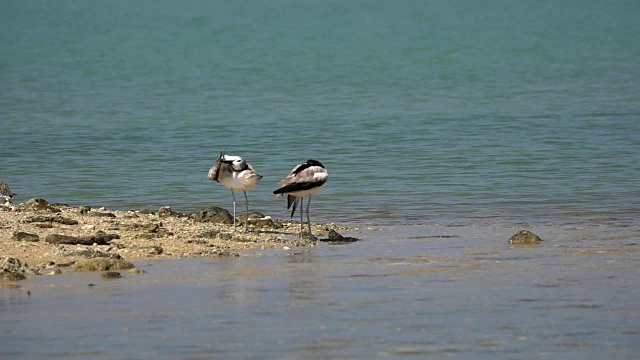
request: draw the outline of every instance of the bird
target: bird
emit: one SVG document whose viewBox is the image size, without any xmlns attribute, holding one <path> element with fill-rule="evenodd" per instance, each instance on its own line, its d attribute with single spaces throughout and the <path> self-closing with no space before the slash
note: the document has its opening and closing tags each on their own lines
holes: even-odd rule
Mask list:
<svg viewBox="0 0 640 360">
<path fill-rule="evenodd" d="M 208 179 L 219 182 L 227 188 L 231 190 L 233 198 L 233 220 L 234 232 L 236 232 L 236 203 L 235 192 L 243 192 L 245 197 L 245 208 L 246 212 L 245 225 L 245 232 L 248 232 L 248 199 L 246 191 L 254 188 L 259 180 L 264 177 L 259 175 L 249 163 L 243 158 L 239 156 L 229 155 L 225 155 L 223 150 L 219 157 L 211 168 L 208 173 Z"/>
<path fill-rule="evenodd" d="M 294 167 L 290 174 L 280 182 L 281 186 L 272 192 L 278 196 L 287 195 L 287 210 L 293 205 L 291 216 L 292 219 L 299 202 L 300 204 L 300 219 L 301 224 L 300 233 L 301 240 L 303 236 L 303 212 L 304 198 L 307 197 L 307 221 L 310 239 L 316 239 L 312 234 L 309 213 L 309 208 L 312 195 L 318 192 L 328 180 L 328 173 L 325 167 L 317 160 L 310 159 L 305 162 Z"/>
<path fill-rule="evenodd" d="M 1 181 L 0 182 L 0 198 L 4 198 L 5 202 L 6 203 L 10 203 L 10 199 L 17 194 L 12 193 L 12 192 L 9 187 L 5 182 Z"/>
</svg>

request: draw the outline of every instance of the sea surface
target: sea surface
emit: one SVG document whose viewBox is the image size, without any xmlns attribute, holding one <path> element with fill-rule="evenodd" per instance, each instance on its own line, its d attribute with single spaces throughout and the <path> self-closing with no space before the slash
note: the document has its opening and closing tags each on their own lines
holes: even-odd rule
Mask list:
<svg viewBox="0 0 640 360">
<path fill-rule="evenodd" d="M 536 270 L 549 271 L 544 264 L 559 262 L 570 268 L 592 260 L 553 252 L 555 235 L 568 230 L 563 247 L 591 240 L 636 255 L 610 259 L 625 265 L 610 271 L 625 279 L 637 278 L 640 213 L 640 1 L 468 1 L 294 0 L 194 1 L 0 0 L 0 179 L 11 186 L 17 204 L 38 196 L 52 202 L 122 209 L 171 207 L 174 211 L 193 212 L 207 206 L 232 207 L 231 191 L 205 177 L 220 151 L 245 157 L 264 178 L 248 193 L 251 209 L 282 220 L 289 217 L 285 202 L 271 193 L 295 165 L 312 158 L 321 161 L 329 171 L 329 181 L 311 202 L 311 221 L 396 232 L 369 253 L 349 245 L 339 258 L 323 255 L 323 246 L 313 250 L 331 270 L 329 276 L 348 276 L 339 268 L 395 251 L 410 255 L 416 248 L 415 232 L 435 235 L 431 229 L 457 229 L 455 253 L 474 253 L 474 246 L 507 246 L 506 239 L 524 227 L 545 238 Z M 488 272 L 461 285 L 472 287 L 444 289 L 470 313 L 489 306 L 490 315 L 500 316 L 490 292 L 499 273 Z M 573 293 L 567 297 L 585 299 L 587 310 L 619 299 L 625 307 L 627 296 L 638 298 L 638 282 L 598 282 L 593 291 L 605 291 L 596 298 Z M 402 292 L 384 294 L 421 300 L 427 311 L 437 311 L 446 300 L 419 294 L 428 277 L 401 284 Z M 529 289 L 514 288 L 512 301 L 525 306 L 522 320 L 533 333 L 541 311 Z M 367 321 L 358 317 L 359 305 L 345 309 L 334 341 L 340 342 L 353 326 L 368 328 Z M 357 303 L 368 296 L 369 282 L 381 280 L 384 289 L 395 277 L 360 278 L 366 284 L 333 300 L 340 304 Z M 392 305 L 376 308 L 383 322 L 393 319 L 410 323 L 419 306 L 399 315 Z M 435 320 L 437 329 L 460 326 L 469 320 L 455 309 Z M 457 343 L 454 331 L 442 335 L 445 349 L 469 348 L 461 354 L 475 359 L 475 345 Z M 293 329 L 308 331 L 307 348 L 323 348 L 327 343 L 314 343 L 317 316 Z M 626 329 L 621 356 L 639 348 L 638 328 Z M 183 296 L 201 308 L 214 299 L 197 292 L 197 281 Z M 284 307 L 276 313 L 253 313 L 265 321 L 284 322 Z M 576 359 L 589 354 L 590 339 L 582 339 L 569 348 L 580 348 Z M 199 333 L 200 327 L 183 324 L 175 330 Z M 432 351 L 409 344 L 407 353 Z M 358 233 L 364 244 L 377 233 Z M 476 303 L 472 289 L 489 297 Z M 163 296 L 172 286 L 162 283 L 157 291 Z M 339 351 L 315 358 L 340 358 Z M 430 242 L 418 242 L 428 255 Z M 563 296 L 550 305 L 564 307 Z M 362 282 L 349 280 L 340 290 Z M 597 355 L 613 356 L 598 346 Z M 472 321 L 470 330 L 485 331 Z M 154 342 L 171 334 L 154 334 Z M 483 236 L 469 235 L 479 228 Z M 588 323 L 602 330 L 602 323 Z"/>
</svg>

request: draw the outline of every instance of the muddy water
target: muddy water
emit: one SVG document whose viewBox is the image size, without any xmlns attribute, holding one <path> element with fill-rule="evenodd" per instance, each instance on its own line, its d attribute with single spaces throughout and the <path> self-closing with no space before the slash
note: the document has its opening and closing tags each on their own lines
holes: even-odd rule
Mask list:
<svg viewBox="0 0 640 360">
<path fill-rule="evenodd" d="M 57 276 L 38 276 L 19 283 L 18 287 L 0 286 L 0 358 L 48 359 L 57 357 L 91 359 L 138 359 L 155 358 L 188 359 L 230 358 L 328 359 L 341 358 L 368 359 L 374 357 L 492 359 L 497 358 L 526 359 L 630 359 L 640 354 L 640 290 L 637 230 L 627 226 L 537 226 L 535 230 L 545 240 L 540 246 L 514 247 L 505 241 L 519 229 L 494 226 L 442 226 L 389 228 L 355 234 L 363 240 L 349 245 L 321 245 L 312 249 L 256 251 L 236 258 L 158 261 L 136 264 L 147 273 L 103 281 L 98 274 L 67 273 Z"/>
</svg>

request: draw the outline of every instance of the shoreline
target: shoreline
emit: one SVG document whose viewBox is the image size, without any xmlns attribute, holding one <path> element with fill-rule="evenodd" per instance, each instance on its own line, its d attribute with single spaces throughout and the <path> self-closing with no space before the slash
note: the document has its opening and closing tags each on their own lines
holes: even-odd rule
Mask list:
<svg viewBox="0 0 640 360">
<path fill-rule="evenodd" d="M 203 209 L 196 214 L 185 214 L 174 212 L 167 206 L 155 211 L 147 209 L 121 211 L 86 206 L 74 207 L 59 203 L 50 204 L 43 199 L 36 198 L 18 205 L 0 205 L 0 253 L 2 258 L 17 258 L 35 270 L 53 269 L 72 265 L 80 259 L 93 258 L 120 258 L 127 261 L 234 256 L 239 256 L 238 252 L 254 249 L 305 247 L 315 247 L 321 240 L 300 239 L 300 223 L 296 221 L 281 221 L 259 213 L 249 213 L 249 233 L 244 232 L 244 214 L 238 217 L 238 231 L 234 233 L 231 217 L 225 209 L 215 208 L 221 212 L 205 218 L 200 212 L 210 208 Z M 312 224 L 313 234 L 319 238 L 326 238 L 331 230 L 338 232 L 358 230 L 330 224 Z"/>
</svg>

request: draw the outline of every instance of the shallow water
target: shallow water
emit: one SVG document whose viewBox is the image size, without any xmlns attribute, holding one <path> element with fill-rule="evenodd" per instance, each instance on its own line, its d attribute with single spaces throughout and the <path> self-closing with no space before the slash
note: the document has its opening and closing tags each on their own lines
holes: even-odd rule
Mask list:
<svg viewBox="0 0 640 360">
<path fill-rule="evenodd" d="M 349 245 L 323 245 L 310 249 L 254 251 L 237 258 L 171 260 L 137 263 L 148 273 L 103 281 L 97 273 L 68 273 L 58 276 L 38 276 L 21 282 L 18 289 L 0 288 L 0 317 L 2 321 L 0 357 L 32 359 L 64 357 L 95 359 L 168 358 L 194 359 L 199 358 L 365 359 L 379 357 L 491 359 L 496 358 L 631 359 L 640 351 L 640 327 L 638 237 L 633 228 L 621 226 L 615 234 L 600 227 L 546 227 L 538 224 L 536 232 L 546 241 L 537 246 L 510 246 L 506 240 L 519 229 L 509 226 L 438 226 L 379 229 L 355 234 L 363 240 Z"/>
</svg>

